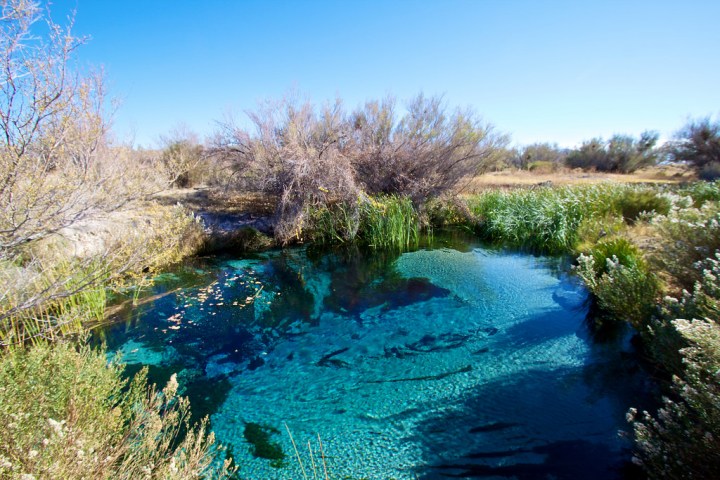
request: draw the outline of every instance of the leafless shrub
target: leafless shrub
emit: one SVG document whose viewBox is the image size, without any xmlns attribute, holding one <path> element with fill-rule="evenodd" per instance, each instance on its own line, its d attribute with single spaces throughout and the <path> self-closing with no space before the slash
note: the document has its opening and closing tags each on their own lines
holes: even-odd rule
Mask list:
<svg viewBox="0 0 720 480">
<path fill-rule="evenodd" d="M 279 102 L 266 102 L 258 111 L 248 114 L 255 127 L 254 136 L 229 124 L 225 125 L 220 148 L 233 164 L 237 177 L 236 183 L 252 191 L 258 191 L 278 196 L 280 200 L 276 214 L 277 218 L 276 237 L 283 242 L 302 238 L 302 231 L 308 221 L 307 212 L 312 206 L 334 202 L 356 203 L 359 192 L 356 185 L 351 163 L 341 147 L 347 136 L 345 119 L 340 101 L 326 105 L 317 111 L 307 102 L 301 103 L 290 98 Z"/>
<path fill-rule="evenodd" d="M 310 104 L 290 99 L 265 103 L 256 111 L 248 114 L 254 126 L 253 133 L 240 129 L 232 122 L 226 122 L 217 136 L 216 151 L 232 168 L 230 177 L 233 187 L 277 195 L 280 199 L 277 215 L 276 236 L 284 242 L 301 236 L 308 208 L 340 202 L 344 204 L 343 212 L 356 212 L 364 192 L 370 194 L 396 194 L 408 196 L 418 205 L 431 197 L 458 189 L 494 159 L 499 147 L 506 143 L 506 137 L 494 133 L 490 126 L 482 123 L 473 112 L 459 110 L 449 113 L 441 98 L 419 95 L 408 104 L 406 113 L 400 120 L 396 115 L 396 102 L 392 98 L 371 102 L 351 114 L 345 113 L 340 100 L 317 109 Z"/>
<path fill-rule="evenodd" d="M 440 97 L 426 97 L 420 94 L 407 104 L 407 113 L 398 121 L 395 115 L 395 101 L 389 98 L 379 102 L 370 102 L 351 116 L 353 134 L 347 146 L 348 154 L 366 191 L 372 194 L 379 193 L 408 195 L 417 203 L 463 186 L 463 182 L 479 173 L 507 141 L 505 137 L 494 133 L 491 126 L 483 123 L 472 110 L 456 110 L 450 113 Z"/>
<path fill-rule="evenodd" d="M 199 142 L 196 134 L 191 131 L 184 125 L 178 125 L 170 131 L 168 135 L 160 137 L 164 147 L 159 157 L 158 167 L 163 173 L 169 185 L 182 188 L 198 182 L 200 176 L 198 170 L 206 155 L 202 146 Z"/>
</svg>

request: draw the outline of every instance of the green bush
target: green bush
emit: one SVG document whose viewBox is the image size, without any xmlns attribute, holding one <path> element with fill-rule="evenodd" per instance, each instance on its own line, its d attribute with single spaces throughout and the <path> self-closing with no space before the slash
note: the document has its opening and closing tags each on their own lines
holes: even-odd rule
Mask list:
<svg viewBox="0 0 720 480">
<path fill-rule="evenodd" d="M 703 479 L 720 477 L 720 451 L 718 442 L 720 438 L 720 342 L 720 281 L 720 257 L 705 260 L 706 267 L 692 294 L 686 293 L 680 301 L 667 300 L 660 321 L 665 326 L 670 327 L 670 332 L 684 343 L 679 351 L 675 349 L 674 356 L 681 355 L 683 362 L 674 362 L 672 395 L 664 398 L 662 406 L 655 416 L 646 411 L 639 415 L 636 409 L 630 409 L 628 420 L 632 423 L 637 450 L 636 462 L 642 465 L 651 478 L 674 478 Z M 666 335 L 669 329 L 655 331 L 655 336 Z"/>
<path fill-rule="evenodd" d="M 122 367 L 115 363 L 108 364 L 104 352 L 84 347 L 76 348 L 67 344 L 39 344 L 29 349 L 13 349 L 4 352 L 0 359 L 0 454 L 0 478 L 78 478 L 111 479 L 150 478 L 155 479 L 224 478 L 232 474 L 229 461 L 223 464 L 215 459 L 220 450 L 214 444 L 214 435 L 206 433 L 207 419 L 196 427 L 188 425 L 189 407 L 187 400 L 176 396 L 178 386 L 174 375 L 162 392 L 146 388 L 146 371 L 139 373 L 129 385 L 122 378 Z"/>
<path fill-rule="evenodd" d="M 628 189 L 617 199 L 615 208 L 620 212 L 627 223 L 632 224 L 638 220 L 643 212 L 652 213 L 662 215 L 667 215 L 671 207 L 671 203 L 670 199 L 660 194 L 654 189 L 642 188 L 644 189 Z"/>
<path fill-rule="evenodd" d="M 695 182 L 679 190 L 678 193 L 682 195 L 689 195 L 692 199 L 695 207 L 700 208 L 705 203 L 709 201 L 720 201 L 720 181 L 709 182 L 701 181 L 699 182 Z"/>
<path fill-rule="evenodd" d="M 656 304 L 660 289 L 660 284 L 656 276 L 649 272 L 637 248 L 624 239 L 620 238 L 599 243 L 588 255 L 580 254 L 576 271 L 596 298 L 598 306 L 603 314 L 597 321 L 607 319 L 627 321 L 639 331 L 645 330 Z"/>
<path fill-rule="evenodd" d="M 703 269 L 701 264 L 708 258 L 713 257 L 720 248 L 720 208 L 714 203 L 707 203 L 698 209 L 692 208 L 672 211 L 668 216 L 656 220 L 655 225 L 662 239 L 661 247 L 652 257 L 652 261 L 656 266 L 670 274 L 677 286 L 691 291 L 695 283 L 701 279 Z"/>
</svg>

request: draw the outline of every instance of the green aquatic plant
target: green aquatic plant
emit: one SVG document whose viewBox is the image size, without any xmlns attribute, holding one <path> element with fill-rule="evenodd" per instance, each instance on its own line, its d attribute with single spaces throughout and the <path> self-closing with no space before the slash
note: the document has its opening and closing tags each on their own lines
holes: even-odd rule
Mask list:
<svg viewBox="0 0 720 480">
<path fill-rule="evenodd" d="M 286 457 L 281 445 L 276 441 L 272 441 L 272 436 L 280 433 L 279 430 L 271 426 L 252 422 L 247 422 L 243 431 L 244 438 L 251 446 L 251 452 L 254 457 L 266 459 L 274 461 L 273 466 L 280 468 L 283 466 L 283 462 Z"/>
<path fill-rule="evenodd" d="M 361 220 L 359 234 L 362 242 L 372 247 L 381 248 L 394 247 L 407 248 L 418 244 L 420 229 L 420 220 L 412 202 L 408 197 L 390 196 L 371 197 L 361 205 Z"/>
</svg>

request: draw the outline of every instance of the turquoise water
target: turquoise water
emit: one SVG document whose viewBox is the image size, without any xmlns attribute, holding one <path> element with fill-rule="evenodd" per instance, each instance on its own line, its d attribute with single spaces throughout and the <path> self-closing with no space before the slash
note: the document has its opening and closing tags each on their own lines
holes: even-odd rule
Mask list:
<svg viewBox="0 0 720 480">
<path fill-rule="evenodd" d="M 369 252 L 357 249 L 330 252 L 299 248 L 268 252 L 247 258 L 216 257 L 198 260 L 161 277 L 149 295 L 159 295 L 155 300 L 121 313 L 122 321 L 98 333 L 112 351 L 120 351 L 131 372 L 149 364 L 152 380 L 163 383 L 174 371 L 197 416 L 209 415 L 218 439 L 231 447 L 242 479 L 303 478 L 302 467 L 311 479 L 313 461 L 321 479 L 323 455 L 331 478 L 407 479 L 462 478 L 628 478 L 629 443 L 617 434 L 624 426 L 625 411 L 643 397 L 647 382 L 626 340 L 593 341 L 586 326 L 587 293 L 569 273 L 566 260 L 502 251 L 469 241 L 436 239 L 435 248 L 403 253 Z M 258 424 L 275 450 L 286 454 L 283 460 L 260 458 L 244 435 L 248 424 Z M 288 429 L 296 443 L 303 464 L 296 459 Z"/>
</svg>

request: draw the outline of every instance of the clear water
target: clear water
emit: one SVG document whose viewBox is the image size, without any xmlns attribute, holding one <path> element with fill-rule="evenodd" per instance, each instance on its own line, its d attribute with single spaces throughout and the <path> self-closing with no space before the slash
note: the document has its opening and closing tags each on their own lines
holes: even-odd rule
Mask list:
<svg viewBox="0 0 720 480">
<path fill-rule="evenodd" d="M 293 434 L 308 478 L 313 478 L 312 461 L 322 473 L 319 439 L 331 478 L 407 479 L 460 478 L 625 478 L 629 443 L 618 436 L 627 408 L 643 396 L 646 381 L 624 340 L 594 342 L 585 325 L 587 293 L 567 271 L 566 260 L 502 251 L 456 239 L 436 238 L 435 247 L 401 254 L 350 250 L 321 252 L 300 248 L 268 252 L 243 259 L 224 257 L 200 259 L 160 278 L 151 293 L 155 299 L 121 314 L 122 321 L 96 333 L 112 351 L 120 351 L 131 372 L 148 364 L 152 380 L 163 383 L 174 371 L 197 416 L 209 415 L 218 439 L 231 447 L 242 479 L 304 478 L 286 428 Z M 262 425 L 287 456 L 282 462 L 255 457 L 243 433 L 250 422 Z"/>
</svg>

